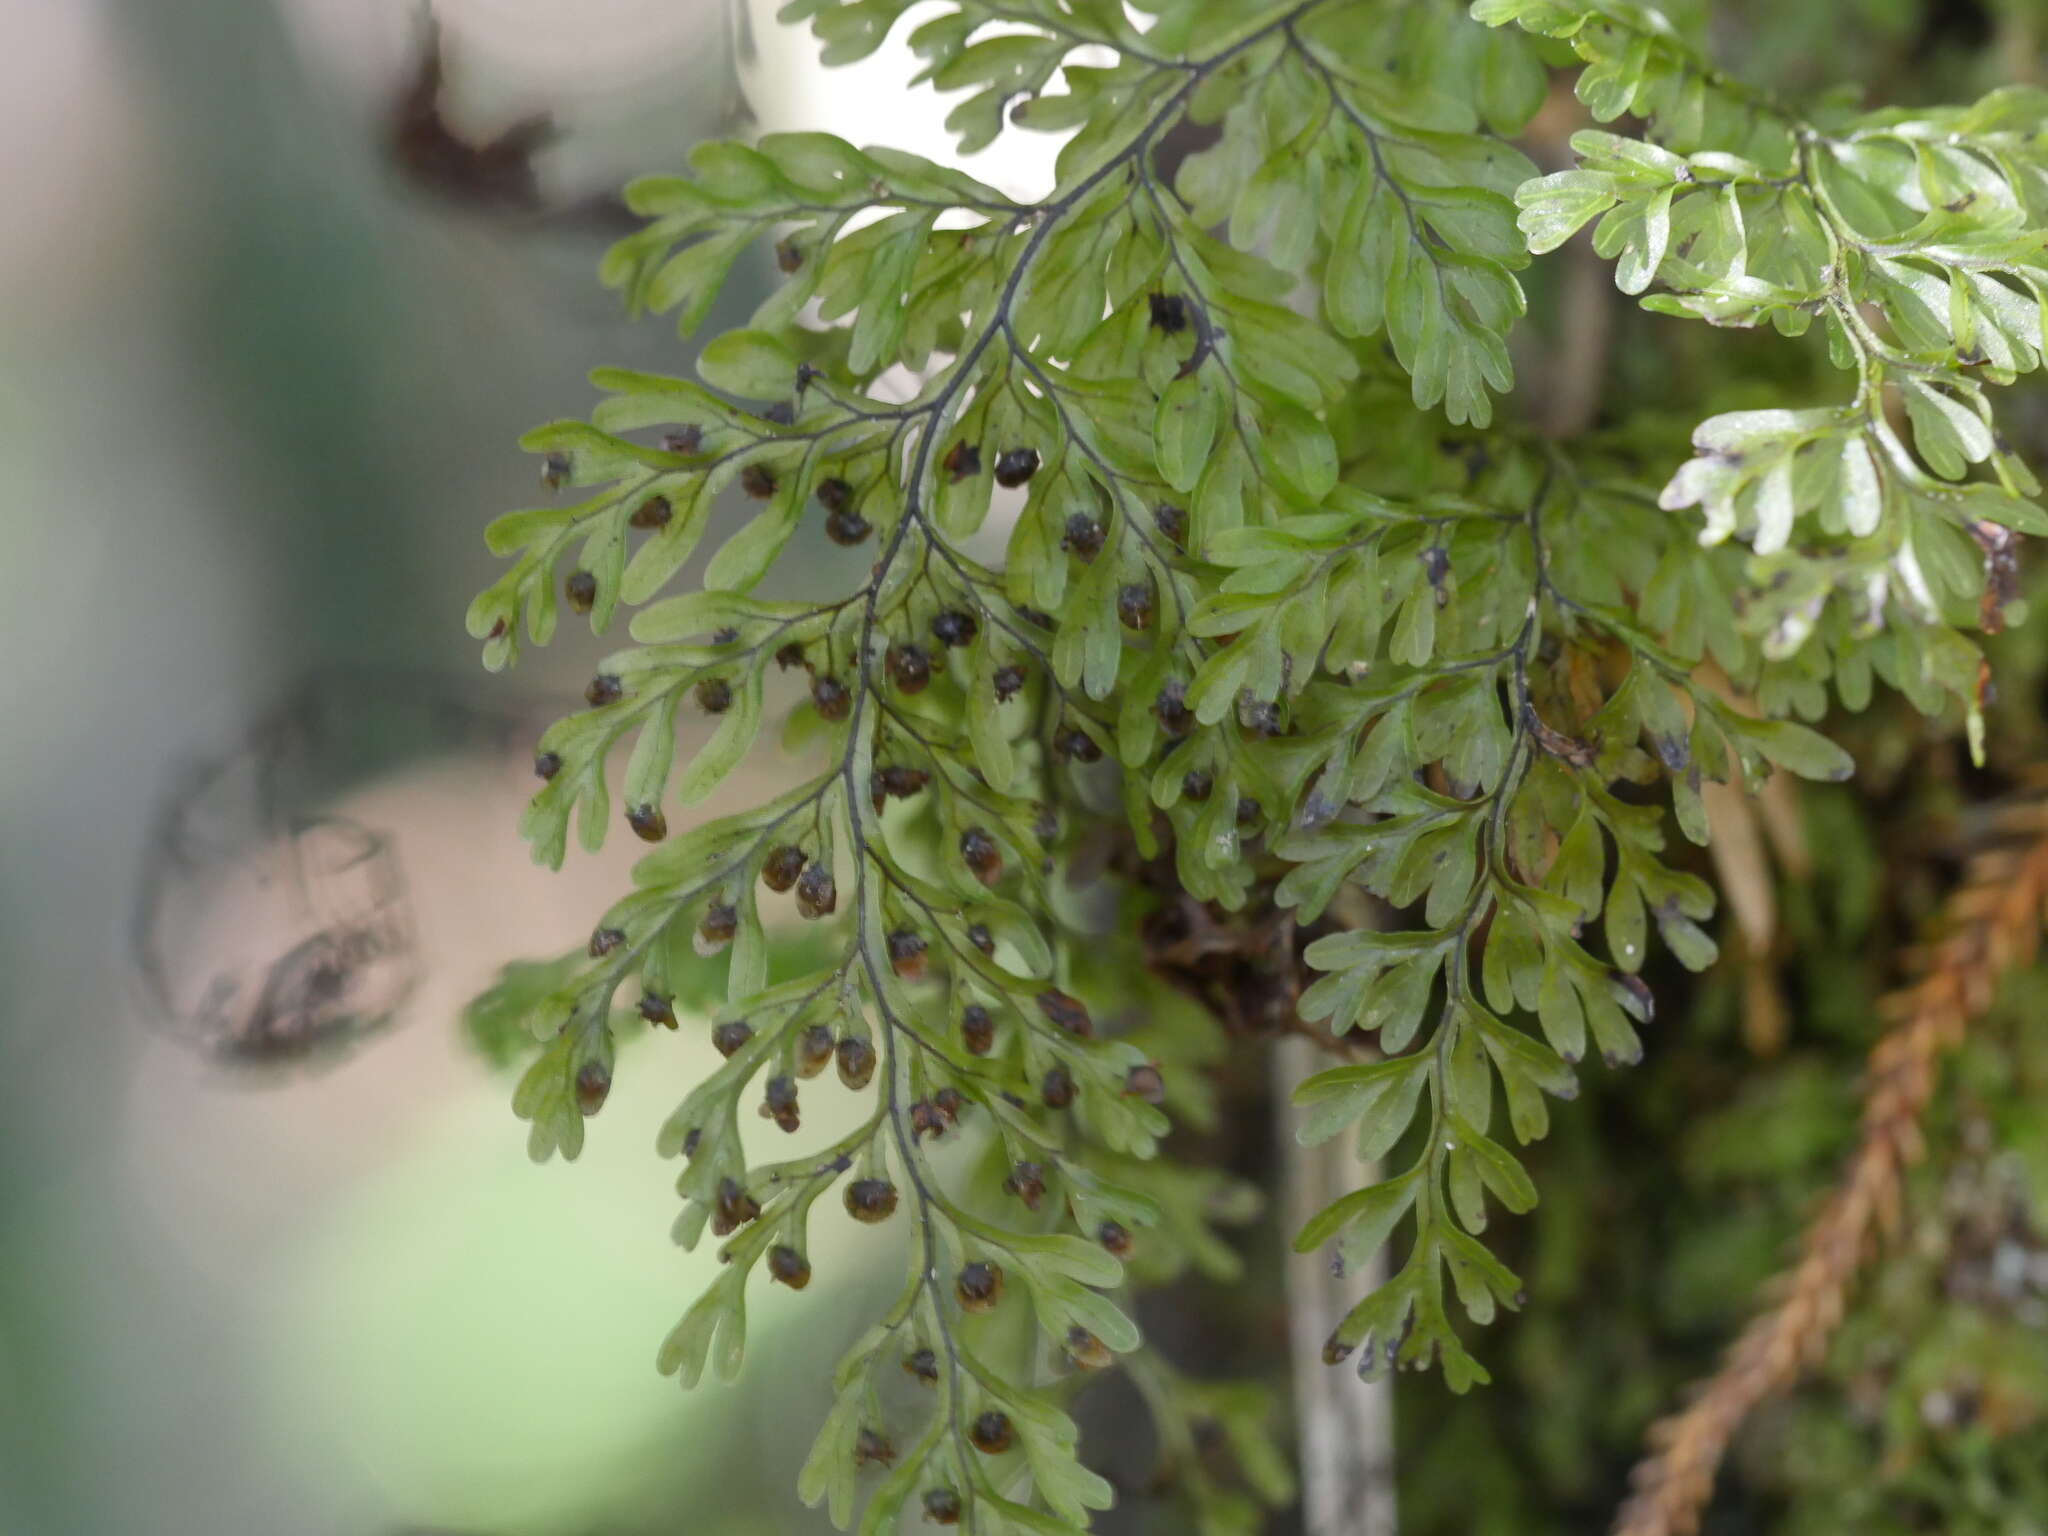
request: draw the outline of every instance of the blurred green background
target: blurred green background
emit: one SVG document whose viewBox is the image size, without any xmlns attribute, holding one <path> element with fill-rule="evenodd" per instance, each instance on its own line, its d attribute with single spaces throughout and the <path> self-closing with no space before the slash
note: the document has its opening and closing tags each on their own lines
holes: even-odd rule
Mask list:
<svg viewBox="0 0 2048 1536">
<path fill-rule="evenodd" d="M 552 879 L 529 868 L 514 826 L 529 780 L 520 762 L 472 757 L 457 705 L 497 711 L 572 698 L 600 643 L 566 644 L 511 682 L 481 673 L 461 613 L 493 567 L 479 536 L 488 516 L 540 494 L 516 434 L 586 404 L 585 370 L 601 361 L 678 371 L 688 356 L 666 324 L 632 325 L 593 280 L 598 253 L 623 228 L 606 195 L 633 170 L 675 167 L 694 139 L 738 120 L 735 30 L 723 0 L 448 0 L 440 8 L 450 132 L 483 143 L 534 112 L 552 118 L 529 200 L 476 208 L 406 174 L 387 149 L 427 32 L 411 0 L 5 0 L 13 75 L 0 106 L 0 455 L 0 607 L 7 639 L 0 675 L 0 1461 L 0 1532 L 102 1535 L 773 1531 L 803 1528 L 790 1491 L 823 1375 L 796 1371 L 687 1399 L 652 1369 L 653 1352 L 711 1261 L 668 1242 L 672 1169 L 651 1156 L 654 1127 L 700 1062 L 625 1081 L 579 1166 L 529 1164 L 508 1081 L 462 1042 L 458 1010 L 504 960 L 573 943 L 621 880 L 616 858 Z M 385 666 L 428 703 L 449 700 L 448 727 L 373 755 L 382 772 L 349 788 L 350 810 L 395 835 L 406 868 L 425 975 L 391 1028 L 340 1062 L 262 1075 L 228 1071 L 154 1020 L 131 977 L 129 912 L 175 763 L 233 750 L 251 720 L 311 671 Z M 779 1291 L 754 1318 L 809 1360 L 837 1354 L 851 1294 L 805 1311 Z M 770 46 L 748 60 L 756 82 L 789 64 Z M 266 961 L 260 923 L 242 937 Z"/>
</svg>

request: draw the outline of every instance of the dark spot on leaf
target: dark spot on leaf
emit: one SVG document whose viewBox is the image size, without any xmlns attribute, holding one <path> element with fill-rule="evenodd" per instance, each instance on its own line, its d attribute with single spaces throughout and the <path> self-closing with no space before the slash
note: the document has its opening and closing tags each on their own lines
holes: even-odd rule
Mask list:
<svg viewBox="0 0 2048 1536">
<path fill-rule="evenodd" d="M 838 679 L 827 675 L 821 675 L 814 678 L 811 690 L 812 703 L 822 718 L 834 722 L 846 719 L 851 710 L 851 693 Z"/>
<path fill-rule="evenodd" d="M 784 1245 L 775 1245 L 768 1254 L 767 1265 L 772 1280 L 783 1284 L 794 1290 L 803 1290 L 810 1282 L 812 1271 L 808 1260 L 795 1248 Z"/>
<path fill-rule="evenodd" d="M 994 886 L 1000 879 L 1004 868 L 1000 850 L 987 830 L 977 825 L 964 830 L 960 836 L 959 845 L 962 857 L 968 868 L 984 886 Z"/>
<path fill-rule="evenodd" d="M 1035 448 L 1021 447 L 1007 450 L 998 455 L 994 472 L 997 483 L 1006 488 L 1016 488 L 1025 484 L 1034 476 L 1040 465 L 1040 457 Z"/>
<path fill-rule="evenodd" d="M 991 1455 L 1003 1454 L 1012 1446 L 1013 1431 L 1008 1417 L 1000 1411 L 990 1410 L 978 1415 L 969 1432 L 970 1441 L 978 1451 Z"/>
<path fill-rule="evenodd" d="M 1156 1105 L 1162 1103 L 1166 1097 L 1163 1076 L 1156 1065 L 1142 1064 L 1130 1069 L 1126 1075 L 1124 1091 L 1126 1095 L 1138 1098 L 1146 1103 Z"/>
<path fill-rule="evenodd" d="M 1117 598 L 1117 609 L 1120 622 L 1127 628 L 1140 631 L 1150 628 L 1153 618 L 1153 595 L 1150 583 L 1131 583 L 1120 587 Z"/>
<path fill-rule="evenodd" d="M 954 483 L 958 483 L 979 473 L 982 466 L 978 446 L 964 441 L 955 443 L 942 460 L 942 467 Z"/>
<path fill-rule="evenodd" d="M 1078 1037 L 1089 1038 L 1094 1034 L 1092 1019 L 1087 1009 L 1080 1001 L 1064 991 L 1049 988 L 1039 993 L 1035 1000 L 1042 1014 L 1054 1026 Z"/>
<path fill-rule="evenodd" d="M 1178 335 L 1187 328 L 1189 318 L 1186 300 L 1182 295 L 1154 292 L 1148 295 L 1150 326 L 1168 335 Z"/>
<path fill-rule="evenodd" d="M 1003 1184 L 1004 1191 L 1020 1199 L 1029 1210 L 1037 1210 L 1045 1191 L 1043 1171 L 1036 1162 L 1020 1161 L 1013 1165 Z"/>
<path fill-rule="evenodd" d="M 580 1113 L 586 1117 L 595 1115 L 601 1110 L 608 1096 L 612 1079 L 610 1068 L 602 1061 L 594 1058 L 584 1062 L 577 1071 L 575 1085 L 577 1102 Z"/>
<path fill-rule="evenodd" d="M 930 658 L 923 648 L 913 643 L 906 642 L 890 646 L 885 659 L 891 679 L 900 691 L 910 694 L 920 693 L 929 685 L 931 674 Z"/>
<path fill-rule="evenodd" d="M 990 1261 L 976 1260 L 963 1265 L 956 1282 L 956 1296 L 964 1310 L 976 1313 L 992 1311 L 1000 1302 L 1005 1284 L 1001 1267 Z"/>
<path fill-rule="evenodd" d="M 852 1181 L 845 1188 L 844 1203 L 849 1213 L 862 1222 L 872 1224 L 885 1220 L 896 1210 L 898 1195 L 894 1185 L 885 1179 L 869 1178 Z"/>
<path fill-rule="evenodd" d="M 837 509 L 828 513 L 825 523 L 825 530 L 831 541 L 842 547 L 854 547 L 865 541 L 872 533 L 872 526 L 859 512 L 849 509 Z"/>
<path fill-rule="evenodd" d="M 932 620 L 931 627 L 934 637 L 943 647 L 956 648 L 971 644 L 978 634 L 978 622 L 968 613 L 956 609 L 939 612 Z"/>
<path fill-rule="evenodd" d="M 836 909 L 836 885 L 830 872 L 822 864 L 814 862 L 804 869 L 796 884 L 796 903 L 801 917 L 814 920 L 829 915 Z"/>
<path fill-rule="evenodd" d="M 634 528 L 646 530 L 656 530 L 666 527 L 672 517 L 672 507 L 667 497 L 656 494 L 644 502 L 630 515 L 629 524 Z"/>
<path fill-rule="evenodd" d="M 734 905 L 721 901 L 715 901 L 708 905 L 698 925 L 697 932 L 701 949 L 713 952 L 730 942 L 737 933 L 738 915 Z"/>
<path fill-rule="evenodd" d="M 922 979 L 927 969 L 927 941 L 915 931 L 899 930 L 888 935 L 886 945 L 890 966 L 899 977 L 913 981 Z"/>
<path fill-rule="evenodd" d="M 763 863 L 761 873 L 762 882 L 771 890 L 779 893 L 788 891 L 795 885 L 807 862 L 806 856 L 799 846 L 785 844 L 772 848 Z"/>
<path fill-rule="evenodd" d="M 861 1036 L 849 1035 L 839 1040 L 836 1050 L 838 1073 L 842 1083 L 850 1089 L 857 1091 L 865 1088 L 872 1080 L 877 1064 L 877 1055 L 871 1043 Z"/>
</svg>

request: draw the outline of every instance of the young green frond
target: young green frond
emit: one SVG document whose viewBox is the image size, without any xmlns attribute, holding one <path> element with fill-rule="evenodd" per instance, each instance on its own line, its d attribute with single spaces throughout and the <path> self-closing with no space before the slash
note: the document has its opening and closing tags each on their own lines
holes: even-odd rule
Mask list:
<svg viewBox="0 0 2048 1536">
<path fill-rule="evenodd" d="M 1552 0 L 1479 0 L 1478 19 L 1568 39 L 1585 62 L 1578 93 L 1601 121 L 1632 111 L 1651 124 L 1652 140 L 1587 130 L 1572 137 L 1581 165 L 1526 184 L 1517 196 L 1532 251 L 1551 251 L 1592 220 L 1599 254 L 1617 259 L 1616 285 L 1654 311 L 1800 335 L 1819 318 L 1834 362 L 1857 376 L 1852 400 L 1838 406 L 1739 412 L 1706 420 L 1660 498 L 1666 509 L 1700 508 L 1705 544 L 1740 537 L 1755 551 L 1749 624 L 1770 660 L 1789 658 L 1816 639 L 1850 703 L 1868 697 L 1870 667 L 1932 710 L 1944 688 L 1978 716 L 1980 655 L 1959 629 L 2000 625 L 2002 600 L 1986 591 L 1986 568 L 2008 563 L 2012 532 L 2048 532 L 2036 477 L 2004 444 L 1985 386 L 2009 384 L 2042 362 L 2042 304 L 2048 300 L 2048 153 L 2041 148 L 2048 94 L 2000 89 L 1968 109 L 1798 115 L 1728 81 L 1701 61 L 1653 12 L 1625 4 L 1561 5 Z"/>
</svg>

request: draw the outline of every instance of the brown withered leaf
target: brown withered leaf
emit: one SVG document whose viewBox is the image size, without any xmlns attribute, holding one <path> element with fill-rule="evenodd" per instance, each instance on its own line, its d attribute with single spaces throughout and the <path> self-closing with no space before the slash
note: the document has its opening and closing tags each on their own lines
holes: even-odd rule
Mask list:
<svg viewBox="0 0 2048 1536">
<path fill-rule="evenodd" d="M 1591 768 L 1598 756 L 1598 743 L 1578 739 L 1553 728 L 1539 716 L 1533 707 L 1525 706 L 1524 717 L 1539 748 L 1576 768 Z"/>
<path fill-rule="evenodd" d="M 2011 529 L 1987 520 L 1978 520 L 1969 524 L 1969 531 L 1983 552 L 1985 569 L 1985 585 L 1980 600 L 1979 624 L 1986 633 L 1996 633 L 2004 628 L 2004 610 L 2018 595 L 2019 574 L 2018 559 L 2018 537 Z"/>
</svg>

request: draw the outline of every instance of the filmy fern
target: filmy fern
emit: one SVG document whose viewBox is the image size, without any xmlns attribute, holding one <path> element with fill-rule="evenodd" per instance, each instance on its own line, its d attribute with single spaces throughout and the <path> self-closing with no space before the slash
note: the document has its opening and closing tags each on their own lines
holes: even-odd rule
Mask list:
<svg viewBox="0 0 2048 1536">
<path fill-rule="evenodd" d="M 1253 1397 L 1179 1377 L 1106 1293 L 1186 1264 L 1231 1270 L 1206 1219 L 1241 1211 L 1250 1192 L 1157 1155 L 1171 1120 L 1213 1114 L 1199 1076 L 1220 1047 L 1211 1015 L 1147 966 L 1141 919 L 1162 881 L 1223 914 L 1282 911 L 1308 942 L 1301 1016 L 1368 1050 L 1300 1085 L 1305 1140 L 1349 1134 L 1385 1176 L 1316 1216 L 1296 1242 L 1357 1264 L 1391 1241 L 1403 1258 L 1335 1332 L 1326 1354 L 1483 1380 L 1446 1300 L 1483 1325 L 1521 1286 L 1483 1241 L 1490 1205 L 1526 1212 L 1537 1193 L 1508 1142 L 1539 1138 L 1588 1046 L 1617 1066 L 1639 1055 L 1651 929 L 1685 966 L 1712 963 L 1711 892 L 1666 846 L 1708 837 L 1703 782 L 1849 774 L 1849 757 L 1802 723 L 1886 680 L 1931 711 L 1982 692 L 1971 627 L 2000 621 L 2013 533 L 2041 531 L 2032 477 L 2001 445 L 1986 392 L 2041 362 L 2048 98 L 2006 91 L 1959 112 L 1798 115 L 1719 75 L 1655 12 L 1618 3 L 1322 0 L 956 0 L 911 36 L 969 149 L 1015 125 L 1069 133 L 1051 194 L 1028 204 L 908 153 L 801 133 L 698 148 L 689 172 L 629 189 L 646 227 L 614 248 L 603 275 L 633 303 L 699 325 L 734 265 L 765 245 L 784 278 L 747 325 L 703 344 L 696 381 L 600 369 L 593 415 L 528 434 L 549 484 L 586 493 L 493 523 L 490 544 L 513 563 L 469 613 L 492 668 L 551 637 L 563 601 L 602 633 L 626 604 L 634 645 L 603 660 L 582 710 L 546 732 L 525 832 L 547 864 L 608 832 L 615 758 L 625 822 L 654 847 L 581 954 L 507 977 L 491 1016 L 523 1015 L 545 1044 L 517 1089 L 535 1156 L 574 1155 L 612 1083 L 622 987 L 655 1025 L 704 992 L 701 953 L 730 950 L 712 1036 L 726 1060 L 670 1116 L 660 1150 L 684 1158 L 677 1239 L 722 1238 L 727 1265 L 661 1350 L 685 1384 L 739 1365 L 750 1276 L 806 1286 L 809 1223 L 823 1198 L 901 1233 L 909 1269 L 900 1294 L 846 1356 L 801 1492 L 875 1532 L 909 1509 L 983 1533 L 1081 1530 L 1112 1490 L 1077 1458 L 1072 1374 L 1126 1361 L 1174 1446 L 1196 1412 L 1221 1421 L 1265 1499 L 1287 1496 Z M 1595 246 L 1649 309 L 1798 336 L 1819 320 L 1852 397 L 1714 417 L 1683 447 L 1597 431 L 1563 446 L 1496 419 L 1527 261 L 1596 219 Z M 1579 133 L 1580 167 L 1543 178 L 1513 144 L 1571 52 L 1595 118 L 1635 114 L 1646 137 Z M 766 1162 L 739 1133 L 745 1096 L 786 1132 L 828 1069 L 873 1106 L 845 1135 Z M 747 809 L 668 830 L 747 762 L 771 713 L 808 773 Z M 824 602 L 755 597 L 771 570 L 816 548 L 813 531 L 872 556 L 864 580 Z M 873 50 L 909 0 L 795 0 L 835 62 Z M 665 596 L 732 487 L 759 505 L 683 594 Z M 831 935 L 773 970 L 763 888 Z M 1206 1533 L 1257 1529 L 1255 1503 L 1202 1486 L 1193 1515 Z M 716 717 L 689 761 L 676 764 L 679 710 Z M 1360 891 L 1396 915 L 1361 923 Z"/>
</svg>

